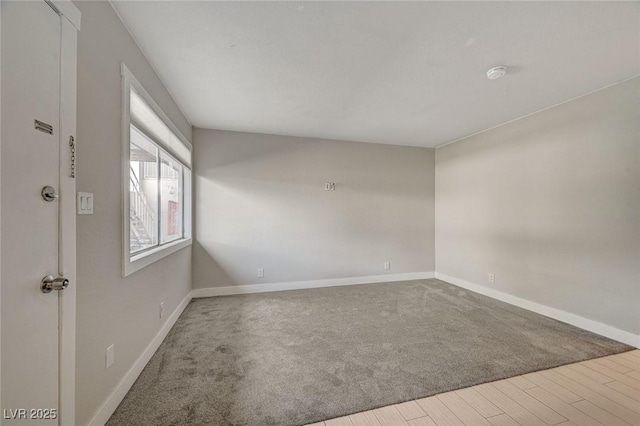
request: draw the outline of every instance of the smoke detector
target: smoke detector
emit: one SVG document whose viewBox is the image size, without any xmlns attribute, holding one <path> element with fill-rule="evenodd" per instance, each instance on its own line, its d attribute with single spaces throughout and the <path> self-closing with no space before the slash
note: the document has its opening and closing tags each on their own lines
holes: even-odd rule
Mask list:
<svg viewBox="0 0 640 426">
<path fill-rule="evenodd" d="M 505 75 L 507 71 L 507 67 L 505 66 L 497 66 L 488 70 L 486 74 L 488 79 L 493 80 L 499 79 Z"/>
</svg>

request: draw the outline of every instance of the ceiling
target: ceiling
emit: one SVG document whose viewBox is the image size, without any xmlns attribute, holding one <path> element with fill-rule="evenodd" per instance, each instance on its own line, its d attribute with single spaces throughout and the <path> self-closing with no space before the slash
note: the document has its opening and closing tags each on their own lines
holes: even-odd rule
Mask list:
<svg viewBox="0 0 640 426">
<path fill-rule="evenodd" d="M 391 144 L 436 147 L 592 91 L 640 73 L 640 2 L 254 2 L 112 1 L 114 7 L 182 110 L 195 127 Z M 489 81 L 484 73 L 494 65 L 507 65 L 510 71 L 503 79 Z"/>
</svg>

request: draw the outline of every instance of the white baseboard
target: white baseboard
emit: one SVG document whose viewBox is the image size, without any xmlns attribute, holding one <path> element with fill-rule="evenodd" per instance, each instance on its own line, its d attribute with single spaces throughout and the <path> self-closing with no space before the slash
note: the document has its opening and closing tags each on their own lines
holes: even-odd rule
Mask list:
<svg viewBox="0 0 640 426">
<path fill-rule="evenodd" d="M 115 388 L 98 409 L 88 424 L 90 426 L 104 426 L 126 395 L 142 371 L 161 344 L 181 314 L 192 299 L 191 291 L 180 303 L 171 315 L 167 319 L 165 323 L 140 356 L 116 386 Z"/>
<path fill-rule="evenodd" d="M 585 318 L 575 314 L 527 300 L 522 298 L 474 283 L 439 273 L 435 273 L 436 278 L 466 289 L 525 309 L 557 320 L 603 336 L 635 347 L 640 349 L 640 336 L 596 321 Z"/>
<path fill-rule="evenodd" d="M 405 273 L 355 277 L 320 280 L 301 281 L 244 285 L 221 287 L 214 287 L 195 289 L 191 292 L 194 298 L 211 297 L 217 296 L 280 291 L 314 288 L 341 286 L 386 282 L 391 282 L 435 278 L 435 272 L 417 272 L 415 273 Z"/>
</svg>

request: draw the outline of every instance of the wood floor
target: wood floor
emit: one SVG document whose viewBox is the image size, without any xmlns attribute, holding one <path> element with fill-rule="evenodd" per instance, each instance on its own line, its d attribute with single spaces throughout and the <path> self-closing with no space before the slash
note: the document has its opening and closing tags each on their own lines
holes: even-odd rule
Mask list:
<svg viewBox="0 0 640 426">
<path fill-rule="evenodd" d="M 313 424 L 327 426 L 460 426 L 464 425 L 495 426 L 588 426 L 593 425 L 616 426 L 640 425 L 640 349 L 629 352 L 568 365 L 450 392 Z"/>
</svg>

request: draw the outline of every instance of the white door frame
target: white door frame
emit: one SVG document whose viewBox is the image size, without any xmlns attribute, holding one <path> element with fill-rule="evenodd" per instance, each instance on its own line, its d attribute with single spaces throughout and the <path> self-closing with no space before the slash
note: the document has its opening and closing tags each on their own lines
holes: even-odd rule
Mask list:
<svg viewBox="0 0 640 426">
<path fill-rule="evenodd" d="M 76 290 L 77 286 L 76 261 L 76 180 L 71 175 L 71 149 L 69 142 L 71 137 L 76 138 L 77 49 L 77 33 L 80 29 L 80 12 L 70 0 L 46 0 L 61 17 L 61 33 L 60 116 L 60 174 L 59 188 L 60 194 L 59 213 L 59 275 L 68 278 L 71 284 L 65 291 L 58 292 L 59 306 L 59 425 L 75 425 L 75 360 L 76 338 Z"/>
<path fill-rule="evenodd" d="M 2 305 L 1 300 L 2 300 L 1 295 L 1 284 L 0 286 L 0 378 L 2 377 L 1 364 L 2 343 L 1 330 L 2 329 L 1 324 L 1 317 L 2 319 L 1 308 Z M 2 9 L 0 6 L 0 47 L 1 45 L 1 24 L 2 20 L 1 17 L 2 13 Z M 0 277 L 2 272 L 1 261 L 2 257 L 1 252 L 1 247 L 0 250 Z M 1 210 L 2 212 L 1 205 L 1 190 L 0 193 L 0 224 L 1 222 Z M 1 129 L 1 125 L 2 117 L 0 113 L 0 135 L 2 134 Z M 1 135 L 0 138 L 0 154 L 2 151 L 2 146 Z M 2 400 L 1 389 L 1 385 L 0 388 L 0 404 Z M 0 55 L 0 70 L 1 68 L 1 53 Z M 1 98 L 1 83 L 0 85 L 0 100 Z M 1 172 L 0 174 L 0 189 L 1 187 Z M 1 228 L 0 226 L 0 242 L 1 240 Z M 1 162 L 1 154 L 0 156 L 0 164 Z"/>
<path fill-rule="evenodd" d="M 71 178 L 71 148 L 68 143 L 73 136 L 75 144 L 76 128 L 77 48 L 77 33 L 80 27 L 80 19 L 79 12 L 71 2 L 55 1 L 55 5 L 63 9 L 58 9 L 69 14 L 76 12 L 75 16 L 76 22 L 66 19 L 68 15 L 61 15 L 61 39 L 60 136 L 60 207 L 59 263 L 59 274 L 68 278 L 72 285 L 63 292 L 58 292 L 59 302 L 59 364 L 59 395 L 60 425 L 75 425 L 75 360 L 76 338 L 76 291 L 77 287 L 76 262 L 76 189 L 75 173 Z"/>
</svg>

